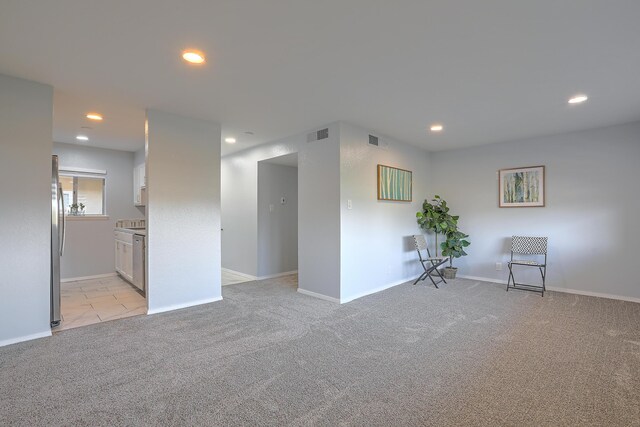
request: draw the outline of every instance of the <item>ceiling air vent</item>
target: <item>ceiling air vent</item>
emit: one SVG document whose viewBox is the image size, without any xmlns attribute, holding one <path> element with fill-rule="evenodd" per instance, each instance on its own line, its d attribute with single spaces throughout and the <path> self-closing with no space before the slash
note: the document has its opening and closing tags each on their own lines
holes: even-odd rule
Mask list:
<svg viewBox="0 0 640 427">
<path fill-rule="evenodd" d="M 371 135 L 369 135 L 369 145 L 376 146 L 374 147 L 379 147 L 379 138 L 375 136 Z"/>
<path fill-rule="evenodd" d="M 326 128 L 308 134 L 307 137 L 307 142 L 311 142 L 328 138 L 329 136 L 329 130 L 330 129 Z"/>
</svg>

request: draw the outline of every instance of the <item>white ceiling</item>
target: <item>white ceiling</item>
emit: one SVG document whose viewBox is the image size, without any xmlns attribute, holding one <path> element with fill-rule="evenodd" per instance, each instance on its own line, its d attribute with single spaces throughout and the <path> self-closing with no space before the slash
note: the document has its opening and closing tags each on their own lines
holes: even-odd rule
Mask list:
<svg viewBox="0 0 640 427">
<path fill-rule="evenodd" d="M 265 160 L 262 162 L 273 164 L 286 166 L 293 167 L 298 167 L 298 153 L 292 153 L 286 155 L 280 156 Z"/>
<path fill-rule="evenodd" d="M 236 136 L 236 145 L 222 145 L 224 154 L 342 119 L 385 135 L 435 151 L 609 125 L 640 120 L 640 24 L 640 2 L 636 0 L 437 1 L 335 0 L 228 0 L 141 0 L 121 2 L 98 0 L 16 1 L 0 0 L 0 72 L 49 84 L 55 87 L 54 140 L 71 143 L 82 125 L 92 126 L 90 144 L 134 151 L 143 145 L 144 108 L 148 107 L 221 122 L 224 136 Z M 185 66 L 178 54 L 187 46 L 206 51 L 209 63 L 199 68 Z M 583 105 L 568 107 L 567 97 L 583 91 L 591 98 Z M 82 118 L 89 109 L 104 113 L 104 123 L 90 123 Z M 446 130 L 437 136 L 428 133 L 429 124 L 442 121 Z"/>
</svg>

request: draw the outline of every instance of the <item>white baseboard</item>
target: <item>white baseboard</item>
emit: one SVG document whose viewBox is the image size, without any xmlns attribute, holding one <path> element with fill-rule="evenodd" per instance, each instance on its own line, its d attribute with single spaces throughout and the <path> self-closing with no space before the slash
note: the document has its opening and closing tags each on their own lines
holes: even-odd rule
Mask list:
<svg viewBox="0 0 640 427">
<path fill-rule="evenodd" d="M 507 285 L 507 280 L 489 278 L 476 276 L 462 275 L 458 274 L 457 277 L 458 278 L 480 281 L 484 282 L 488 282 Z"/>
<path fill-rule="evenodd" d="M 268 279 L 281 277 L 299 273 L 298 272 L 298 270 L 294 270 L 292 271 L 291 271 L 264 276 L 260 276 L 255 280 L 263 280 Z"/>
<path fill-rule="evenodd" d="M 379 292 L 383 291 L 390 288 L 416 279 L 413 275 L 412 278 L 408 278 L 397 281 L 380 286 L 371 290 L 368 290 L 348 297 L 339 299 L 341 304 L 347 303 L 359 298 Z"/>
<path fill-rule="evenodd" d="M 147 313 L 148 315 L 155 314 L 177 310 L 195 306 L 220 301 L 223 299 L 222 296 L 218 297 L 190 302 L 182 304 L 179 304 L 168 306 L 151 309 L 149 309 Z"/>
<path fill-rule="evenodd" d="M 232 274 L 240 276 L 247 279 L 248 280 L 256 280 L 259 279 L 255 276 L 254 276 L 237 271 L 225 268 L 221 268 L 222 271 Z"/>
<path fill-rule="evenodd" d="M 640 303 L 640 298 L 623 296 L 612 294 L 588 291 L 560 287 L 552 286 L 546 286 L 546 290 L 551 291 L 565 293 L 588 296 L 611 299 L 631 302 Z M 459 278 L 495 283 L 506 285 L 507 284 L 507 280 L 494 279 L 476 276 L 458 275 Z"/>
<path fill-rule="evenodd" d="M 61 279 L 61 283 L 73 282 L 74 281 L 87 280 L 103 278 L 117 276 L 117 272 L 112 272 L 114 273 L 109 273 L 96 275 L 88 276 L 77 277 Z"/>
<path fill-rule="evenodd" d="M 546 286 L 546 289 L 552 291 L 573 294 L 588 296 L 604 298 L 617 300 L 621 300 L 631 302 L 640 303 L 640 298 L 629 297 L 611 294 L 595 292 L 579 290 L 550 286 Z"/>
<path fill-rule="evenodd" d="M 51 330 L 42 332 L 13 338 L 0 341 L 0 347 L 35 339 L 48 337 L 52 336 Z"/>
<path fill-rule="evenodd" d="M 325 295 L 310 291 L 304 289 L 298 288 L 297 291 L 298 292 L 302 294 L 320 299 L 340 304 L 340 299 L 331 297 Z"/>
</svg>

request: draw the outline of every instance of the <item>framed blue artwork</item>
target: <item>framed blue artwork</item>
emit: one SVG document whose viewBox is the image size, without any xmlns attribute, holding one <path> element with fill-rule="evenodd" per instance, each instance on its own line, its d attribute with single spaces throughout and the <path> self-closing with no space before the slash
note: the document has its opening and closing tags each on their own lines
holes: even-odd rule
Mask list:
<svg viewBox="0 0 640 427">
<path fill-rule="evenodd" d="M 544 194 L 545 190 L 545 166 L 533 166 L 519 168 L 505 169 L 499 170 L 499 207 L 545 207 L 545 202 Z"/>
</svg>

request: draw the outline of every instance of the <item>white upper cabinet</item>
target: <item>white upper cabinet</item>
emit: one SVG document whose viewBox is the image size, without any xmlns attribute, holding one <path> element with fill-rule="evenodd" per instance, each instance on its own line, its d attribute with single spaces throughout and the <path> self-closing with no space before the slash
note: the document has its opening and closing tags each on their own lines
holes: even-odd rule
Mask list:
<svg viewBox="0 0 640 427">
<path fill-rule="evenodd" d="M 134 167 L 133 176 L 134 203 L 137 206 L 146 206 L 146 177 L 145 164 L 141 164 Z"/>
</svg>

